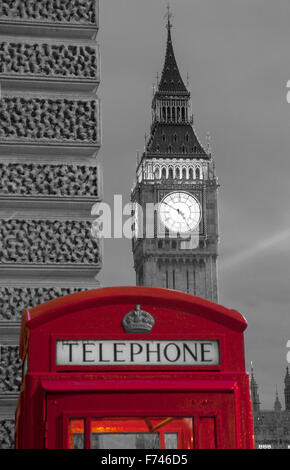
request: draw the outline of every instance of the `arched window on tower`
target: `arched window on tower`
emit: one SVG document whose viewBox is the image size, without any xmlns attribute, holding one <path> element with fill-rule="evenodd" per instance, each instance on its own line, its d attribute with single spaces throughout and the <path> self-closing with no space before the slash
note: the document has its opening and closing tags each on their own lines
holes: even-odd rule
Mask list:
<svg viewBox="0 0 290 470">
<path fill-rule="evenodd" d="M 171 120 L 171 108 L 169 107 L 167 107 L 167 119 L 170 120 Z"/>
<path fill-rule="evenodd" d="M 192 180 L 193 180 L 193 170 L 191 167 L 189 170 L 189 179 Z"/>
<path fill-rule="evenodd" d="M 181 121 L 180 120 L 180 107 L 177 107 L 177 122 Z"/>
<path fill-rule="evenodd" d="M 175 173 L 175 175 L 176 179 L 180 179 L 180 172 L 179 168 L 176 168 Z"/>
<path fill-rule="evenodd" d="M 200 170 L 198 167 L 196 170 L 196 179 L 200 179 Z"/>
<path fill-rule="evenodd" d="M 160 177 L 160 171 L 158 167 L 157 167 L 154 172 L 154 175 L 155 179 L 159 179 Z"/>
<path fill-rule="evenodd" d="M 173 170 L 174 169 L 170 168 L 168 173 L 168 177 L 169 179 L 173 179 Z"/>
<path fill-rule="evenodd" d="M 164 122 L 166 119 L 166 108 L 164 107 L 162 107 L 162 116 Z"/>
<path fill-rule="evenodd" d="M 182 107 L 182 121 L 185 121 L 185 109 L 186 108 Z"/>
<path fill-rule="evenodd" d="M 176 111 L 174 106 L 172 109 L 172 119 L 175 123 L 176 117 Z"/>
<path fill-rule="evenodd" d="M 183 179 L 187 179 L 186 168 L 183 168 L 182 171 L 182 177 Z"/>
</svg>

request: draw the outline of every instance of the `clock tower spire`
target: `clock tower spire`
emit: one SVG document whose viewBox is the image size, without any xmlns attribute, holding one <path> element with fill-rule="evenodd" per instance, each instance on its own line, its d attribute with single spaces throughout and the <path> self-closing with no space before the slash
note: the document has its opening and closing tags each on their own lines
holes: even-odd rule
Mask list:
<svg viewBox="0 0 290 470">
<path fill-rule="evenodd" d="M 182 78 L 176 60 L 172 40 L 172 16 L 169 5 L 166 13 L 167 43 L 163 70 L 152 100 L 152 122 L 149 137 L 146 142 L 145 150 L 136 169 L 136 182 L 131 195 L 135 216 L 134 235 L 132 244 L 137 285 L 152 286 L 181 290 L 217 302 L 217 270 L 216 266 L 218 237 L 217 202 L 217 191 L 218 185 L 211 151 L 205 149 L 199 140 L 193 126 L 191 95 Z"/>
</svg>

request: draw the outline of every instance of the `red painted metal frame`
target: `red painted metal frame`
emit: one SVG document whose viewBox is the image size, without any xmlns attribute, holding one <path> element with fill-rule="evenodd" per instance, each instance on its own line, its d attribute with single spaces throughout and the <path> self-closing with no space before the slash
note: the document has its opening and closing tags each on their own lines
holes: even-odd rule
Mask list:
<svg viewBox="0 0 290 470">
<path fill-rule="evenodd" d="M 243 316 L 238 312 L 190 295 L 165 289 L 136 287 L 116 287 L 83 292 L 64 297 L 39 306 L 23 313 L 20 342 L 20 354 L 23 361 L 27 356 L 29 360 L 29 372 L 24 376 L 16 416 L 16 448 L 43 448 L 45 439 L 46 413 L 47 398 L 53 394 L 64 397 L 71 397 L 75 394 L 120 393 L 137 393 L 156 392 L 173 394 L 194 392 L 207 394 L 220 393 L 232 394 L 234 400 L 235 416 L 236 442 L 237 448 L 254 448 L 252 414 L 249 391 L 249 378 L 245 371 L 243 333 L 247 325 Z M 136 340 L 196 340 L 211 339 L 219 341 L 220 364 L 216 366 L 86 366 L 56 366 L 56 343 L 57 339 Z M 124 332 L 121 323 L 124 314 L 133 308 L 137 304 L 154 315 L 156 322 L 152 332 L 148 334 L 129 334 Z M 224 445 L 220 413 L 218 409 L 206 410 L 199 409 L 199 416 L 216 416 L 218 446 L 222 449 Z M 197 419 L 194 426 L 198 426 Z"/>
</svg>

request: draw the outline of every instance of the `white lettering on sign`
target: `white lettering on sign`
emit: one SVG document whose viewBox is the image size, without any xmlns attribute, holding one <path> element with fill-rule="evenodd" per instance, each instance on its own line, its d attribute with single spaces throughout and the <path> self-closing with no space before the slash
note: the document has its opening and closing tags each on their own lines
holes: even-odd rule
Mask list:
<svg viewBox="0 0 290 470">
<path fill-rule="evenodd" d="M 176 340 L 160 341 L 156 340 L 151 341 L 101 340 L 58 340 L 56 343 L 56 365 L 61 366 L 90 366 L 123 365 L 144 365 L 157 366 L 161 365 L 184 366 L 215 365 L 219 365 L 219 342 L 216 340 Z"/>
</svg>

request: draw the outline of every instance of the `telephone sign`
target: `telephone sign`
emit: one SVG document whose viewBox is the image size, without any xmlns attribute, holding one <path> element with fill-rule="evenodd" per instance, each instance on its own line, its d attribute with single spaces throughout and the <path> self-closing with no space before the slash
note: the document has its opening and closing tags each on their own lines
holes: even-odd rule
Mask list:
<svg viewBox="0 0 290 470">
<path fill-rule="evenodd" d="M 188 449 L 254 448 L 252 413 L 249 389 L 249 377 L 245 370 L 243 333 L 247 325 L 243 316 L 238 312 L 182 292 L 146 287 L 114 287 L 82 292 L 57 299 L 24 312 L 22 322 L 20 342 L 20 354 L 23 365 L 23 380 L 16 413 L 15 448 L 80 449 Z"/>
</svg>

